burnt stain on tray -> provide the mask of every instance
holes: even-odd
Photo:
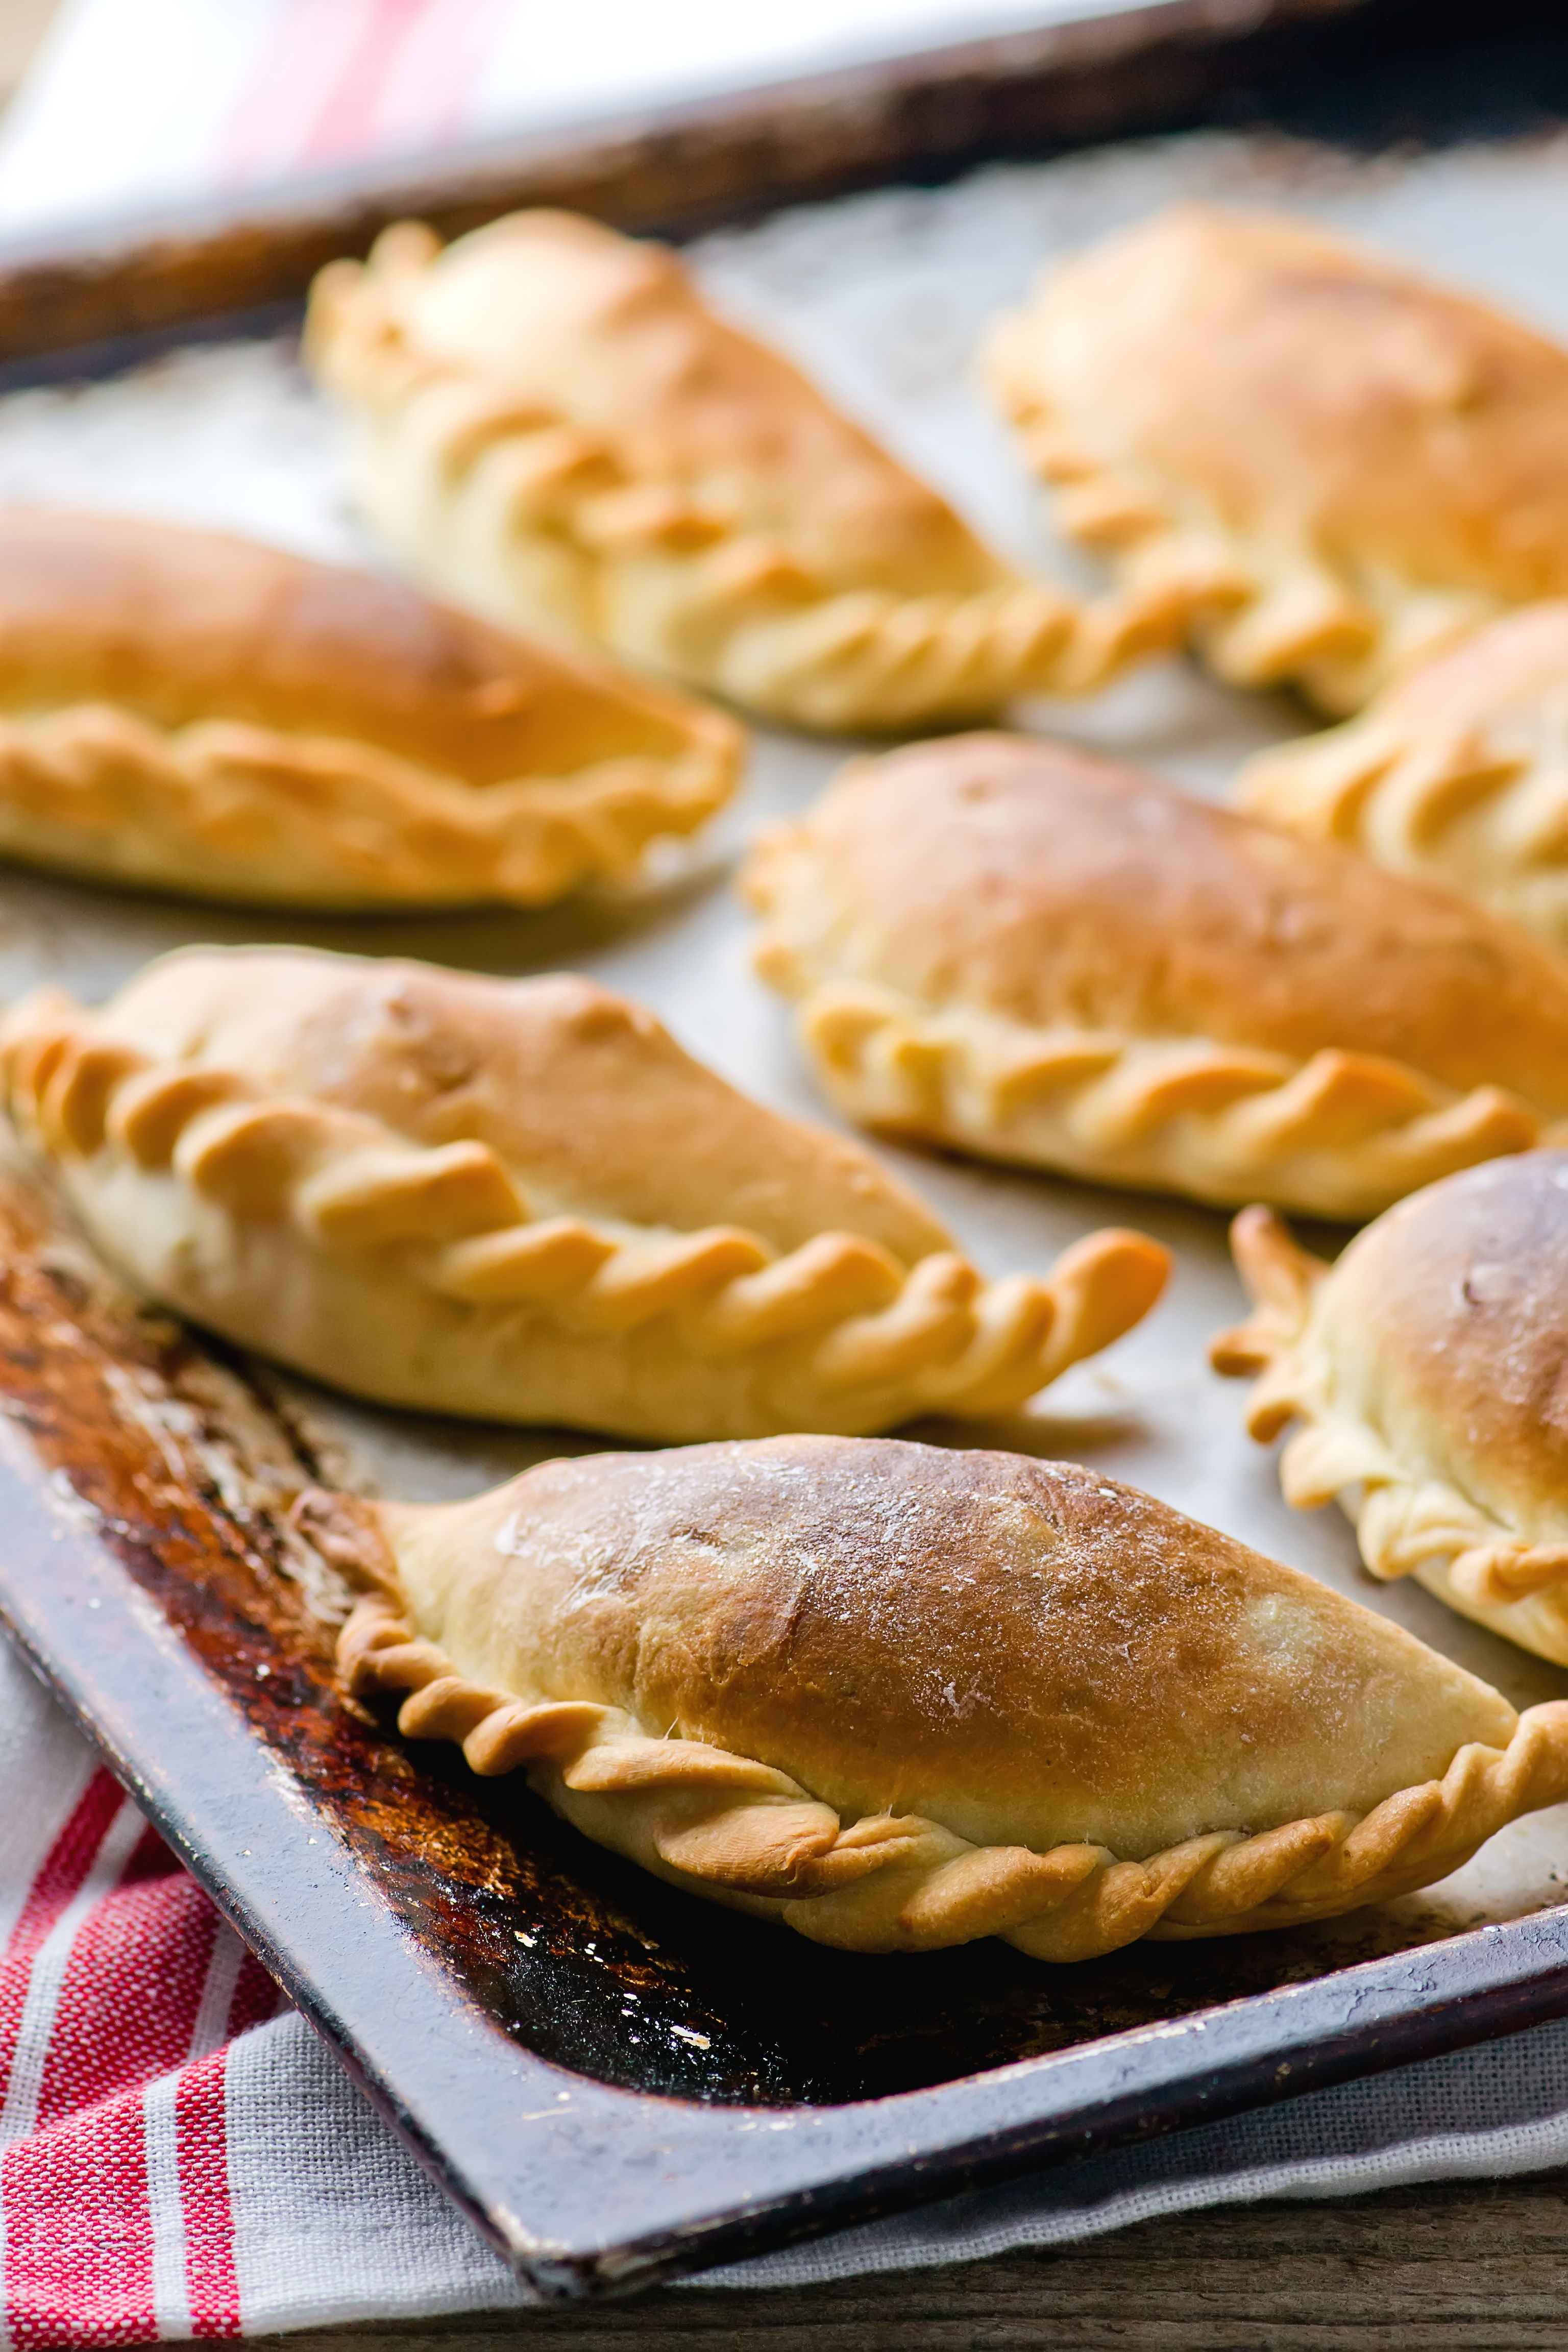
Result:
[[[289,1494],[322,1476],[321,1465],[237,1360],[138,1304],[100,1272],[42,1193],[8,1176],[0,1181],[0,1413],[37,1465],[39,1515],[60,1511],[91,1532],[163,1614],[231,1705],[234,1740],[258,1740],[290,1771],[322,1832],[348,1850],[397,1921],[496,2029],[540,2056],[608,2084],[705,2101],[831,2105],[935,2084],[1313,1977],[1419,1940],[1420,1929],[1374,1913],[1285,1935],[1138,1946],[1079,1966],[1046,1968],[993,1939],[920,1957],[844,1955],[666,1887],[560,1822],[518,1776],[481,1781],[448,1744],[404,1742],[392,1702],[374,1711],[345,1696],[333,1672],[334,1612],[285,1527]],[[28,1572],[29,1546],[16,1544],[0,1565],[0,1613],[9,1580]]]

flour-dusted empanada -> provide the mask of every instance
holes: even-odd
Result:
[[[1458,1611],[1539,1654],[1568,1665],[1568,1153],[1542,1150],[1451,1176],[1399,1204],[1356,1238],[1331,1267],[1300,1249],[1268,1210],[1250,1207],[1235,1223],[1236,1259],[1258,1307],[1248,1322],[1215,1339],[1213,1360],[1223,1372],[1260,1374],[1250,1399],[1247,1427],[1265,1443],[1298,1417],[1303,1425],[1282,1452],[1279,1478],[1288,1502],[1304,1508],[1338,1497],[1355,1522],[1363,1561],[1381,1579],[1410,1575]]]
[[[921,1202],[854,1144],[763,1109],[686,1055],[647,1012],[587,980],[565,975],[506,983],[409,963],[288,950],[199,949],[157,961],[96,1013],[51,991],[20,1006],[0,1031],[0,1063],[22,1135],[58,1172],[93,1241],[142,1290],[211,1328],[340,1387],[394,1404],[666,1439],[761,1433],[782,1428],[879,1429],[922,1412],[984,1413],[1010,1408],[1137,1321],[1163,1285],[1166,1253],[1137,1234],[1099,1232],[1066,1252],[1047,1281],[1020,1274],[985,1284]]]
[[[1568,967],[1485,911],[1428,885],[1385,874],[1337,845],[1300,843],[1140,774],[1056,745],[979,734],[924,744],[849,764],[805,821],[763,835],[743,879],[767,922],[757,954],[762,974],[801,1002],[800,1030],[834,1097],[861,1121],[998,1158],[1233,1205],[1259,1197],[1327,1216],[1363,1217],[1451,1169],[1526,1148],[1568,1114]]]
[[[0,509],[0,853],[52,868],[232,901],[342,908],[500,901],[532,906],[632,866],[651,837],[689,833],[731,795],[742,761],[742,736],[723,717],[585,660],[515,639],[387,582],[232,538],[127,517],[13,508]]]
[[[1024,579],[984,547],[945,501],[846,418],[784,357],[714,316],[674,254],[567,214],[527,211],[440,247],[430,232],[407,224],[384,234],[367,264],[338,262],[322,274],[313,294],[306,349],[321,379],[354,418],[359,495],[369,520],[421,579],[500,623],[551,626],[748,708],[809,727],[890,729],[989,713],[1017,692],[1093,686],[1124,656],[1178,629],[1158,600],[1120,598],[1086,610],[1065,586]]]
[[[1188,205],[1163,214],[1048,275],[1031,302],[999,329],[990,352],[990,379],[1040,474],[1063,486],[1058,513],[1069,532],[1109,551],[1130,594],[1188,599],[1203,651],[1224,677],[1253,687],[1294,678],[1330,711],[1352,711],[1408,662],[1463,627],[1517,604],[1568,592],[1568,353],[1526,325],[1301,219]]]
[[[1392,870],[1423,875],[1477,898],[1534,932],[1560,952],[1568,952],[1568,600],[1524,607],[1487,624],[1386,688],[1361,717],[1339,728],[1266,751],[1247,762],[1237,782],[1240,805],[1263,820],[1310,839],[1342,839]]]
[[[455,1739],[480,1774],[526,1768],[534,1785],[578,1829],[682,1888],[781,1921],[816,1941],[861,1952],[929,1949],[994,1934],[1040,1959],[1081,1960],[1147,1936],[1179,1939],[1299,1924],[1402,1893],[1446,1875],[1510,1818],[1568,1795],[1568,1702],[1517,1714],[1500,1695],[1363,1606],[1095,1471],[997,1453],[789,1435],[760,1444],[549,1463],[471,1502],[420,1508],[302,1497],[305,1529],[341,1568],[379,1586],[348,1621],[339,1654],[355,1691],[410,1691],[398,1721],[408,1736]]]

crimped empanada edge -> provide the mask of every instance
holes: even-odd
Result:
[[[814,730],[892,731],[985,718],[1022,693],[1093,691],[1138,656],[1172,645],[1185,614],[1158,583],[1084,602],[1064,584],[998,572],[996,586],[969,593],[901,594],[883,588],[834,586],[777,528],[750,529],[675,482],[633,479],[608,442],[568,416],[520,404],[449,356],[413,350],[397,324],[395,294],[439,262],[439,242],[410,223],[387,230],[365,263],[336,262],[316,280],[307,331],[306,354],[322,383],[360,418],[359,494],[374,522],[433,588],[500,621],[565,624],[564,610],[522,614],[504,541],[511,532],[547,531],[552,565],[577,579],[575,601],[603,642],[626,659],[763,714]]]
[[[0,722],[0,848],[35,863],[172,887],[222,900],[344,908],[492,903],[541,906],[587,882],[626,876],[653,838],[689,834],[731,796],[741,764],[740,736],[726,719],[693,710],[685,750],[668,759],[629,753],[557,776],[530,775],[480,788],[363,743],[214,719],[168,730],[116,707],[93,702]]]
[[[1476,592],[1438,592],[1384,574],[1375,579],[1353,573],[1324,549],[1264,545],[1134,459],[1112,457],[1056,412],[1027,356],[1032,301],[997,322],[986,348],[982,374],[995,402],[1019,436],[1026,462],[1043,482],[1057,488],[1053,516],[1060,530],[1108,560],[1122,593],[1137,604],[1158,606],[1188,633],[1210,667],[1228,684],[1262,690],[1293,681],[1327,714],[1342,718],[1363,709],[1381,688],[1468,630],[1506,609],[1502,598]]]
[[[1265,750],[1243,764],[1235,780],[1235,804],[1247,814],[1308,841],[1334,841],[1354,848],[1388,870],[1418,877],[1478,900],[1563,954],[1568,948],[1568,768],[1561,745],[1522,744],[1518,724],[1424,730],[1416,713],[1384,716],[1375,707],[1343,726]]]
[[[1559,1138],[1559,1126],[1507,1089],[1483,1085],[1463,1095],[1404,1063],[1339,1048],[1323,1048],[1307,1060],[1197,1036],[1146,1039],[1123,1031],[1032,1026],[957,1004],[934,1010],[868,981],[818,981],[780,922],[766,926],[754,949],[760,975],[797,1001],[797,1034],[833,1097],[858,1122],[887,1132],[924,1137],[1002,1160],[1171,1192],[1232,1209],[1261,1197],[1305,1213],[1352,1219],[1371,1216],[1440,1175]]]
[[[67,1173],[108,1153],[132,1180],[174,1183],[239,1223],[260,1218],[295,1236],[300,1252],[394,1252],[414,1288],[479,1314],[525,1311],[611,1350],[624,1333],[658,1322],[667,1333],[671,1360],[752,1368],[772,1426],[884,1427],[924,1411],[978,1416],[1011,1409],[1140,1319],[1163,1285],[1169,1255],[1143,1235],[1110,1228],[1066,1250],[1046,1279],[1018,1274],[988,1283],[956,1252],[939,1252],[907,1267],[877,1244],[849,1233],[822,1233],[786,1255],[740,1226],[658,1235],[579,1216],[534,1217],[499,1155],[479,1141],[418,1146],[368,1118],[311,1099],[274,1096],[237,1073],[157,1056],[100,1035],[70,999],[47,992],[17,1008],[0,1028],[0,1058],[9,1106],[26,1139]]]
[[[1216,1335],[1209,1353],[1216,1370],[1232,1376],[1256,1375],[1246,1414],[1249,1434],[1268,1444],[1294,1420],[1302,1423],[1282,1451],[1279,1471],[1282,1493],[1292,1507],[1310,1508],[1335,1499],[1354,1525],[1363,1562],[1382,1581],[1409,1575],[1457,1612],[1540,1655],[1568,1665],[1568,1545],[1535,1542],[1446,1480],[1401,1461],[1383,1433],[1334,1403],[1331,1363],[1312,1312],[1316,1289],[1332,1269],[1297,1246],[1273,1212],[1256,1204],[1242,1213],[1232,1228],[1235,1257],[1256,1306],[1245,1323]]]
[[[1339,1811],[1248,1834],[1228,1830],[1194,1837],[1138,1862],[1120,1859],[1100,1845],[978,1847],[921,1815],[865,1817],[847,1822],[783,1770],[703,1743],[655,1734],[619,1708],[489,1689],[460,1673],[437,1644],[420,1638],[395,1594],[380,1589],[360,1602],[340,1636],[339,1666],[353,1696],[407,1692],[397,1720],[404,1736],[456,1740],[473,1769],[488,1776],[526,1768],[531,1785],[574,1826],[689,1892],[769,1916],[817,1942],[864,1953],[931,1950],[995,1934],[1034,1958],[1064,1962],[1091,1958],[1139,1939],[1182,1940],[1298,1925],[1405,1894],[1450,1873],[1510,1820],[1568,1795],[1568,1701],[1540,1706],[1521,1717],[1506,1750],[1470,1742],[1458,1749],[1442,1780],[1393,1793],[1363,1817]]]

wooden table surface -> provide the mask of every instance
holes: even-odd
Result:
[[[552,2352],[1563,2352],[1568,2346],[1568,2168],[1510,2180],[1442,2182],[1334,2201],[1271,2203],[1151,2221],[1063,2249],[810,2287],[749,2292],[670,2289],[585,2308],[309,2331],[253,2340],[289,2352],[494,2352],[512,2342]]]

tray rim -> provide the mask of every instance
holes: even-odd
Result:
[[[0,240],[0,364],[73,352],[299,299],[327,258],[364,252],[384,226],[414,214],[450,236],[527,203],[567,205],[625,228],[681,236],[782,205],[913,177],[944,177],[990,157],[1078,145],[1176,125],[1249,74],[1296,70],[1338,36],[1400,46],[1413,28],[1437,41],[1470,28],[1464,0],[1126,0],[1102,15],[974,38],[415,158],[385,158],[231,195],[146,209]],[[1550,21],[1550,0],[1496,0],[1502,9]]]
[[[261,1956],[379,2112],[523,2281],[550,2301],[620,2293],[858,2224],[1089,2154],[1301,2095],[1568,2015],[1568,1905],[1330,1972],[1324,1977],[912,2092],[836,2106],[759,2109],[691,2102],[605,2085],[507,2042],[409,1947],[405,1995],[439,2039],[443,2080],[468,2043],[476,2095],[502,2079],[509,2095],[565,2107],[593,2138],[593,2213],[562,2197],[559,2153],[521,2178],[502,2163],[460,2174],[442,2153],[423,2097],[393,2088],[406,2059],[370,2021],[339,2011],[310,1977],[298,1947],[318,1918],[338,1934],[361,1877],[346,1851],[321,1848],[309,1885],[265,1869],[226,1877],[184,1826],[129,1721],[106,1725],[89,1704],[59,1641],[68,1615],[101,1634],[130,1621],[144,1648],[151,1685],[190,1705],[194,1738],[226,1719],[256,1769],[246,1793],[280,1827],[299,1819],[267,1751],[110,1548],[62,1513],[16,1433],[0,1419],[0,1498],[13,1506],[14,1541],[0,1562],[0,1622],[231,1924]],[[273,242],[358,221],[364,235],[402,212],[481,204],[485,218],[518,201],[519,175],[584,171],[587,148],[577,131],[547,141],[497,143],[476,196],[473,152],[421,165],[417,182],[384,167],[269,192],[268,201],[221,214],[198,206],[118,227],[113,242],[90,223],[68,238],[0,244],[0,383],[45,352],[86,358],[82,341],[57,341],[51,299],[105,297],[113,320],[117,282],[142,268],[156,292],[237,235]],[[1159,54],[1167,33],[1227,57],[1279,27],[1398,18],[1404,0],[1162,0],[1045,32],[1127,38],[1007,67],[1017,36],[885,63],[1041,79]],[[885,68],[856,68],[760,93],[800,104],[799,121],[847,119],[886,98]],[[130,343],[232,340],[261,308],[219,312],[205,299],[132,324]],[[711,135],[731,105],[715,100],[603,129],[607,148],[626,152],[646,136]],[[694,2174],[719,2159],[729,2195],[693,2220],[688,2192]],[[90,373],[112,373],[132,354],[121,325],[93,347]],[[45,1545],[51,1575],[16,1591],[13,1559]],[[859,184],[829,174],[765,194],[768,205]],[[625,225],[698,227],[739,207],[672,218],[655,210]],[[970,150],[907,150],[900,156],[967,163]],[[1089,132],[1086,142],[1151,126],[1136,121]],[[122,1604],[87,1617],[89,1591]],[[940,82],[914,74],[908,86],[926,94]],[[879,156],[868,182],[889,177]]]
[[[622,2292],[781,2247],[1124,2144],[1312,2091],[1568,2015],[1568,1905],[926,2088],[834,2105],[710,2105],[610,2085],[538,2056],[502,2035],[397,1926],[378,1939],[380,2003],[360,1985],[331,1994],[330,1954],[355,1909],[382,1899],[281,1759],[258,1737],[162,1611],[8,1422],[0,1424],[0,1504],[9,1533],[0,1561],[0,1622],[231,1925],[263,1960],[378,2111],[526,2284],[552,2302]],[[90,1669],[130,1642],[139,1668],[137,1708],[106,1702]],[[463,2100],[481,2157],[461,2165],[443,2149],[437,2111]],[[310,1855],[302,1843],[310,1822],[328,1832]]]

